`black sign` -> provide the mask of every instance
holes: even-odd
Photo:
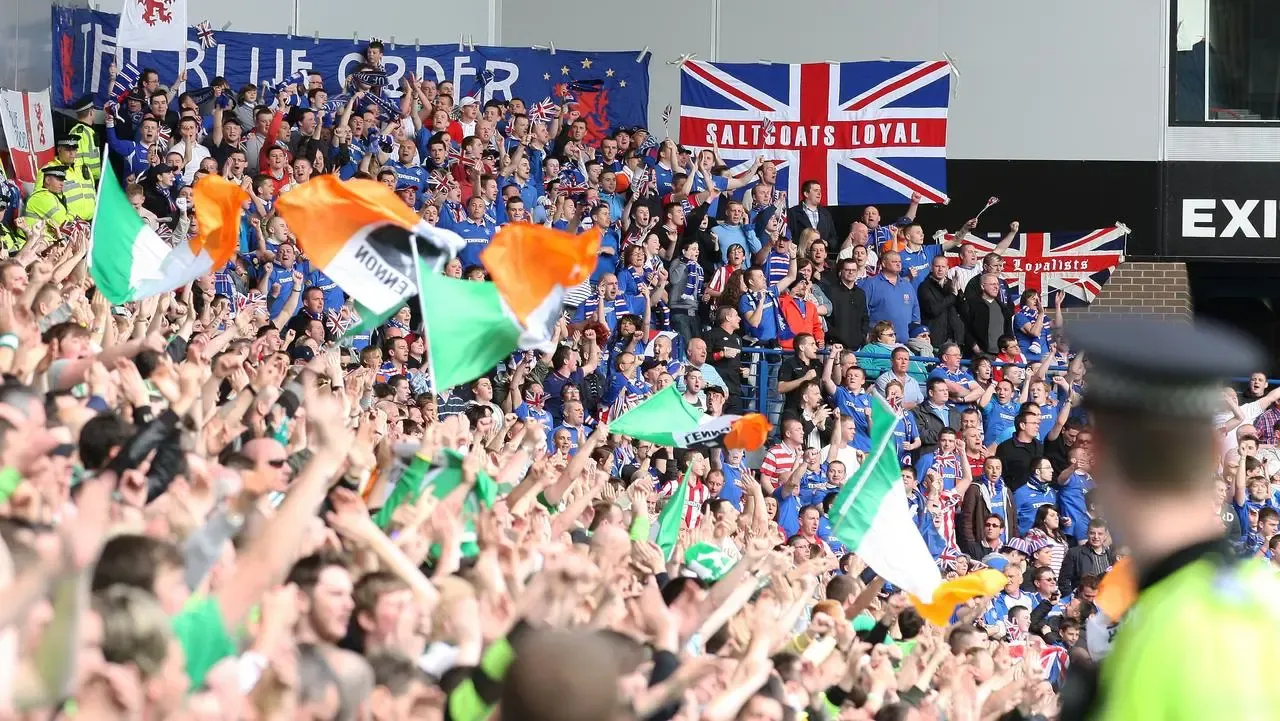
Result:
[[[1165,165],[1164,201],[1162,205],[1165,254],[1172,257],[1195,258],[1251,258],[1280,260],[1280,163],[1206,162],[1170,162]]]

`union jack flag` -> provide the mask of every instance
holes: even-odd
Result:
[[[777,64],[713,63],[691,60],[681,65],[681,102],[679,128],[681,143],[691,147],[709,147],[713,138],[731,171],[761,156],[774,162],[779,171],[778,186],[796,198],[805,180],[821,181],[827,204],[903,203],[919,192],[923,202],[946,203],[945,182],[946,129],[951,67],[947,61]]]
[[[559,115],[560,109],[550,97],[547,97],[535,104],[527,111],[531,122],[538,122],[549,123]]]
[[[571,196],[584,194],[588,191],[588,186],[586,182],[580,180],[576,174],[572,173],[561,173],[559,180],[559,189],[563,194]]]
[[[233,317],[238,316],[238,314],[247,310],[251,313],[255,313],[259,311],[267,313],[267,303],[266,296],[262,293],[255,290],[245,294],[237,294],[235,298],[233,313]]]
[[[344,306],[340,311],[330,310],[326,312],[325,319],[325,326],[327,331],[334,336],[341,337],[346,335],[347,331],[356,326],[360,321],[359,316],[352,310]]]
[[[1043,306],[1050,307],[1048,295],[1060,291],[1064,292],[1064,306],[1084,306],[1092,302],[1108,280],[1110,275],[1123,261],[1129,229],[1120,222],[1111,227],[1085,232],[1028,232],[1017,235],[1009,249],[1002,254],[1006,262],[1004,276],[1018,294],[1030,288],[1041,292]],[[990,233],[985,238],[966,233],[964,241],[973,245],[982,253],[992,252],[1000,241],[1000,233]],[[939,234],[934,236],[947,241],[954,239],[954,234]],[[959,257],[948,257],[953,266],[959,264]]]
[[[209,21],[204,21],[197,24],[196,31],[202,47],[207,49],[212,48],[217,46],[217,42],[214,36],[214,32]]]

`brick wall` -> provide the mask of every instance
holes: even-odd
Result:
[[[1190,320],[1193,315],[1186,266],[1179,262],[1125,262],[1113,273],[1101,292],[1088,308],[1065,310],[1064,315],[1067,322],[1073,317],[1122,314],[1131,315],[1149,319]]]

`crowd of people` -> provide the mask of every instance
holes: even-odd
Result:
[[[233,88],[221,77],[199,92],[145,67],[117,93],[76,103],[76,124],[29,195],[6,183],[0,227],[0,451],[0,584],[14,595],[4,611],[0,703],[6,713],[122,719],[486,719],[744,719],[1053,718],[1069,667],[1098,660],[1084,637],[1101,581],[1126,553],[1093,503],[1093,427],[1081,406],[1087,363],[1065,340],[1060,300],[1017,288],[1001,272],[1017,223],[991,254],[928,234],[915,218],[919,197],[891,224],[872,206],[840,236],[815,179],[788,200],[769,161],[730,173],[713,147],[696,152],[635,126],[593,138],[569,101],[556,108],[462,94],[452,83],[406,77],[397,97],[386,84],[378,42],[340,88],[314,73],[267,88]],[[305,256],[274,202],[321,173],[382,181],[428,223],[456,231],[467,245],[443,270],[455,278],[485,280],[481,251],[501,226],[523,222],[603,235],[592,279],[570,292],[554,353],[521,353],[464,388],[434,388],[419,312],[410,304],[372,333],[351,333],[352,300]],[[992,568],[1008,578],[1002,591],[961,605],[946,629],[925,622],[907,598],[831,534],[831,503],[870,451],[873,395],[900,412],[893,439],[911,517],[946,578]],[[249,192],[237,256],[187,287],[115,307],[96,291],[86,265],[101,164],[112,163],[138,216],[174,245],[194,234],[192,187],[215,173]],[[1243,392],[1223,391],[1219,514],[1238,552],[1279,562],[1280,394],[1259,373]],[[773,412],[775,435],[765,452],[673,450],[609,433],[609,422],[672,383],[703,413]],[[680,538],[670,555],[653,542],[651,528],[686,473],[691,477]],[[743,390],[763,383],[777,407],[758,409]]]

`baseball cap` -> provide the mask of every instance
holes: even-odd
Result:
[[[470,96],[465,97],[458,103],[459,107],[478,104],[478,100],[474,97]]]
[[[314,359],[314,352],[308,345],[295,345],[289,352],[290,360],[295,363],[304,363],[309,362]]]

